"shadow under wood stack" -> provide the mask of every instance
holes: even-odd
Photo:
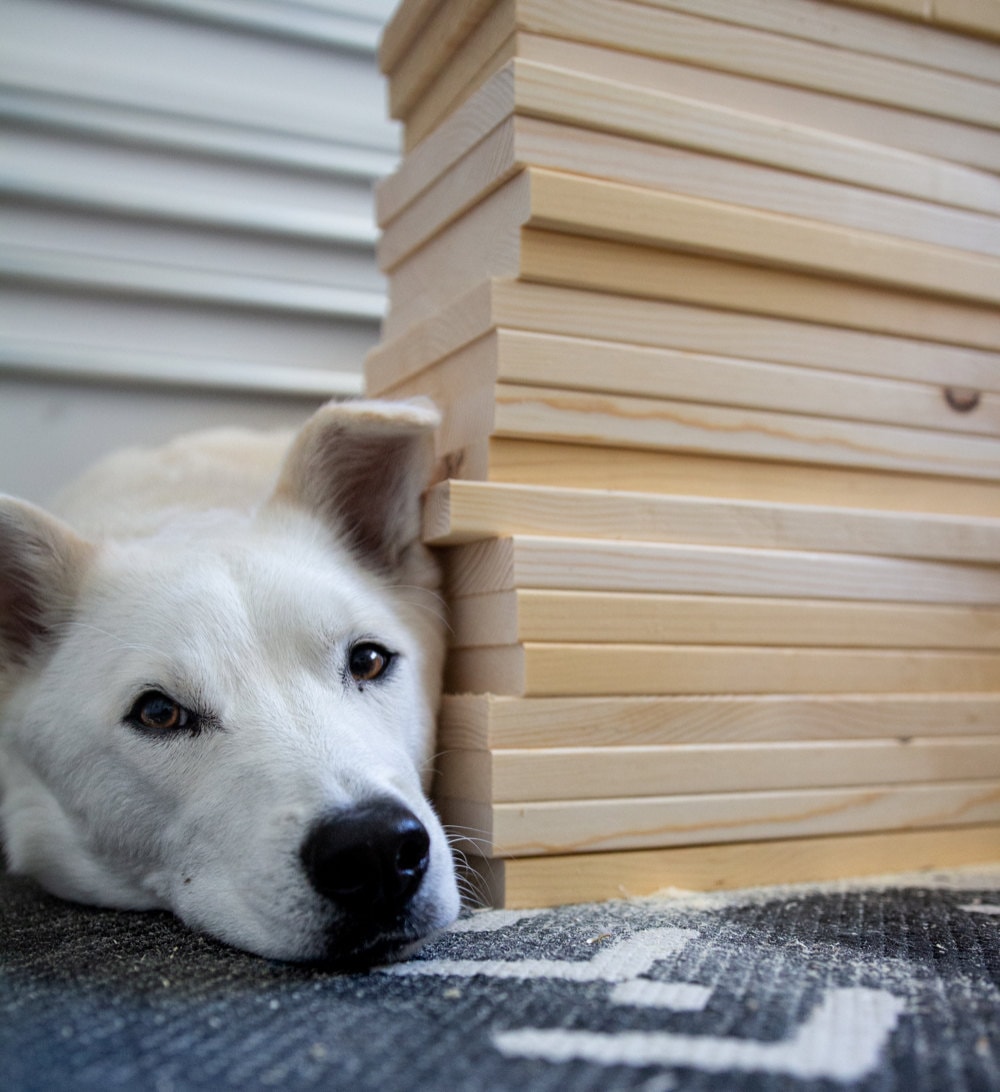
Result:
[[[430,395],[445,413],[438,441],[447,476],[427,496],[426,541],[443,549],[454,635],[442,716],[437,799],[446,821],[460,829],[494,903],[518,907],[654,891],[817,879],[1000,859],[1000,21],[990,0],[935,3],[936,17],[920,22],[904,0],[404,0],[382,38],[392,113],[405,124],[406,156],[376,198],[391,302],[382,340],[365,364],[370,395]]]

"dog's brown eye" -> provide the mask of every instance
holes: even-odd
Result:
[[[392,654],[377,644],[365,642],[354,646],[351,650],[349,660],[349,670],[354,680],[359,683],[363,683],[375,681],[385,673],[392,659]]]
[[[137,727],[159,732],[166,732],[194,727],[195,717],[191,712],[168,696],[158,691],[149,691],[139,697],[128,716],[128,720]]]

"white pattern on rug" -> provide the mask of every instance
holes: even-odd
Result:
[[[609,1033],[566,1029],[521,1028],[492,1034],[493,1045],[505,1056],[540,1059],[556,1064],[579,1060],[604,1065],[689,1067],[708,1072],[756,1071],[802,1079],[824,1079],[844,1083],[857,1081],[875,1069],[906,1004],[889,991],[859,987],[827,989],[810,1015],[787,1039],[777,1042],[760,1042],[734,1037],[637,1031]],[[588,939],[601,947],[590,960],[478,960],[432,959],[381,967],[381,973],[402,977],[430,976],[527,980],[544,979],[582,983],[605,982],[613,986],[608,999],[615,1004],[689,1012],[702,1011],[713,992],[707,987],[690,983],[664,982],[644,977],[655,963],[675,955],[699,935],[697,930],[672,927],[649,928],[617,941],[605,934]],[[477,914],[459,923],[456,932],[493,932],[539,913],[501,910]]]

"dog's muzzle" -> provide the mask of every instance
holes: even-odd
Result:
[[[429,863],[430,839],[426,828],[410,810],[394,800],[380,799],[323,817],[310,828],[302,847],[301,856],[307,877],[314,890],[335,905],[347,918],[390,926],[403,918],[409,903],[420,887]]]

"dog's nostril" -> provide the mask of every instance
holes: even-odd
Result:
[[[331,814],[312,827],[303,845],[301,855],[309,881],[316,891],[347,910],[379,910],[392,914],[400,912],[418,889],[428,866],[430,842],[426,829],[413,813],[398,803],[386,800],[373,802],[354,809]]]

